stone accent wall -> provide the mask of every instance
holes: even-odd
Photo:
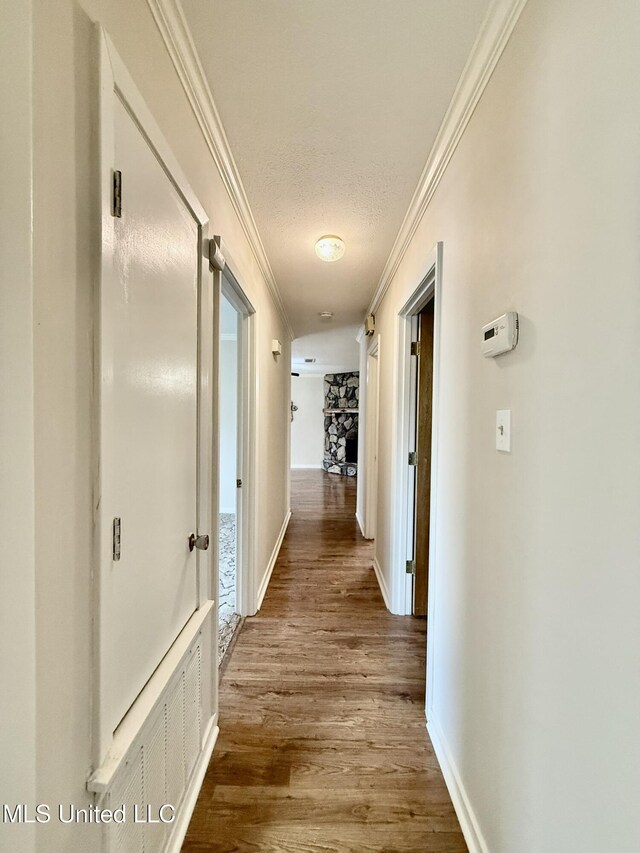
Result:
[[[347,441],[357,441],[358,429],[358,415],[357,410],[359,406],[359,372],[327,374],[324,378],[325,418],[325,443],[323,467],[326,472],[355,477],[357,473],[357,461],[347,461]],[[333,412],[325,410],[339,410]],[[341,413],[341,409],[347,410]]]

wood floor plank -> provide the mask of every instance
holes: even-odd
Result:
[[[355,480],[317,471],[292,472],[293,515],[260,614],[245,621],[220,685],[220,734],[182,850],[190,853],[389,853],[464,853],[467,849],[424,724],[426,632],[424,620],[393,616],[386,611],[372,567],[372,545],[361,537],[355,519]]]

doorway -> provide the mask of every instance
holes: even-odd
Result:
[[[395,560],[392,594],[392,612],[405,615],[427,615],[427,718],[429,718],[433,676],[435,602],[437,575],[435,568],[436,542],[438,429],[440,324],[443,244],[438,243],[426,258],[423,274],[418,284],[398,314],[397,341],[397,411],[392,438],[393,448],[393,545]]]
[[[217,591],[218,627],[218,666],[229,654],[243,617],[256,613],[253,547],[255,536],[255,418],[257,389],[255,371],[255,311],[227,262],[223,270],[216,274],[218,360],[216,409],[218,482],[217,505],[217,571],[214,585]]]
[[[237,599],[238,537],[242,518],[240,503],[238,499],[241,442],[238,435],[239,421],[239,382],[241,367],[241,355],[239,351],[240,324],[241,318],[239,312],[222,292],[220,300],[219,366],[219,487],[218,504],[219,508],[218,545],[218,660],[220,664],[229,647],[240,621],[240,609]]]
[[[412,535],[412,556],[408,562],[412,578],[412,616],[426,617],[427,610],[429,557],[431,487],[431,463],[433,379],[434,302],[433,296],[424,308],[412,318],[411,358],[413,363],[411,372],[412,390],[412,401],[410,419],[410,440],[412,447],[409,458],[412,499],[410,504],[412,516],[410,527]]]

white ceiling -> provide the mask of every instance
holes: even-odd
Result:
[[[233,152],[264,246],[297,337],[323,328],[318,312],[333,310],[335,326],[360,323],[372,296],[465,63],[489,5],[489,0],[183,0],[184,12]],[[314,242],[325,233],[336,233],[346,241],[345,258],[331,265],[315,258]]]
[[[359,328],[358,324],[344,327],[328,329],[300,337],[292,342],[292,370],[301,374],[322,374],[345,371],[359,370],[359,347],[356,338]],[[316,358],[316,362],[312,364],[305,364],[304,358]]]

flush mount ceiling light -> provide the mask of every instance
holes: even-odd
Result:
[[[318,240],[315,245],[315,250],[318,257],[322,260],[328,262],[334,262],[342,258],[345,252],[345,243],[340,237],[333,235],[325,235]]]
[[[332,318],[333,317],[333,313],[329,311],[324,311],[319,313],[319,317],[323,320],[328,320]]]

